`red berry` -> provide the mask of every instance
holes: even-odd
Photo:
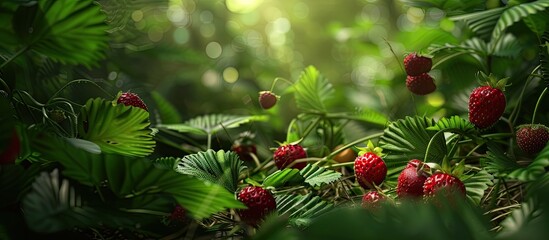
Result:
[[[473,90],[470,96],[469,103],[469,121],[477,127],[482,129],[487,128],[495,124],[503,114],[506,106],[506,101],[504,93],[500,89],[489,86],[482,86]]]
[[[117,102],[119,104],[123,104],[127,106],[131,106],[141,108],[147,111],[148,111],[148,109],[144,102],[142,100],[138,95],[130,92],[127,92],[123,93],[118,97]]]
[[[278,98],[275,94],[270,91],[262,91],[260,92],[259,93],[259,102],[262,108],[266,110],[272,108],[276,103],[278,99]]]
[[[408,55],[404,58],[404,67],[407,74],[407,75],[412,76],[417,76],[423,73],[426,73],[430,71],[432,67],[432,59],[427,57],[421,56],[414,52]]]
[[[373,184],[379,185],[385,180],[387,173],[387,168],[383,160],[379,156],[372,152],[368,152],[360,156],[358,156],[355,160],[354,166],[356,179],[362,188],[367,189],[372,189],[374,188]]]
[[[4,152],[0,152],[0,164],[13,164],[17,158],[21,150],[20,141],[16,130],[14,129],[9,140],[5,146],[7,146],[5,148],[1,149],[0,150]]]
[[[420,160],[414,159],[409,162],[404,170],[400,174],[398,178],[397,189],[397,195],[402,198],[405,197],[419,197],[423,196],[423,189],[424,183],[427,178],[427,174],[422,170],[417,169],[423,164]],[[429,169],[427,165],[423,165],[423,168]]]
[[[369,208],[378,208],[381,202],[382,201],[386,198],[377,191],[371,191],[363,195],[362,202],[362,207]]]
[[[306,158],[307,156],[306,152],[303,147],[297,144],[293,145],[289,144],[288,145],[284,145],[277,148],[274,153],[273,158],[278,169],[283,169],[290,165],[290,164],[296,160]],[[306,162],[296,163],[291,167],[301,170],[306,166]]]
[[[251,225],[256,225],[268,214],[276,209],[276,203],[274,198],[269,191],[257,186],[247,186],[238,193],[238,200],[246,205],[247,209],[242,209],[236,210],[243,221]]]
[[[422,74],[415,76],[407,76],[406,81],[406,85],[410,92],[411,92],[418,95],[426,95],[435,91],[436,90],[436,86],[434,82],[434,80],[430,75],[426,73],[422,73]]]
[[[257,149],[255,145],[242,145],[234,144],[231,148],[232,152],[233,150],[238,155],[241,160],[246,161],[253,161],[252,155],[251,154],[257,155]]]
[[[186,213],[185,214],[185,209],[180,205],[176,205],[169,217],[170,220],[173,221],[184,222]]]
[[[446,173],[435,173],[426,179],[423,188],[423,192],[425,197],[433,197],[439,194],[443,194],[443,196],[447,198],[451,195],[457,195],[466,196],[466,190],[464,185],[461,180],[456,177]]]
[[[546,146],[549,139],[549,130],[546,126],[539,124],[529,124],[525,125],[519,126],[519,130],[516,132],[516,136],[517,144],[522,151],[528,154],[535,154],[539,152]]]

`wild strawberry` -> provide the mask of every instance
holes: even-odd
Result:
[[[423,73],[426,73],[430,71],[432,67],[432,59],[427,57],[418,55],[418,54],[414,52],[410,54],[409,54],[405,57],[403,62],[406,73],[410,76],[417,76]]]
[[[407,76],[406,81],[406,85],[410,92],[411,92],[418,95],[426,95],[435,91],[436,90],[436,86],[434,82],[434,80],[430,75],[426,73],[422,73],[422,74],[415,76]]]
[[[381,152],[380,148],[373,148],[373,144],[369,141],[367,150],[368,152],[364,153],[356,158],[354,164],[355,176],[357,181],[363,189],[374,189],[374,184],[379,185],[385,180],[387,173],[387,169],[386,165],[380,156]]]
[[[385,196],[381,195],[378,191],[369,191],[369,192],[363,195],[362,202],[362,207],[369,208],[378,208],[381,202],[381,201],[385,200]]]
[[[0,149],[0,160],[0,164],[13,164],[17,158],[20,152],[21,147],[20,145],[20,141],[16,130],[14,129],[8,141],[5,145],[6,147],[2,149]]]
[[[439,194],[443,194],[443,196],[447,198],[451,195],[457,195],[466,196],[466,190],[464,185],[459,178],[446,173],[435,173],[426,179],[423,188],[423,193],[425,197],[433,197]]]
[[[125,92],[118,95],[120,96],[117,99],[117,103],[119,104],[123,104],[127,106],[131,106],[141,108],[147,111],[148,111],[148,109],[144,102],[142,100],[138,95],[130,92]]]
[[[397,189],[397,195],[402,198],[407,197],[419,197],[423,196],[423,189],[424,183],[427,178],[427,174],[423,169],[428,169],[429,167],[423,164],[420,160],[414,159],[409,162],[404,170],[400,174],[398,178]],[[419,169],[423,167],[422,170]]]
[[[260,92],[259,93],[259,102],[262,108],[266,110],[272,108],[276,103],[279,97],[272,92],[270,91],[262,91]]]
[[[231,150],[234,151],[238,155],[241,160],[246,161],[253,161],[253,159],[252,154],[257,156],[257,149],[255,145],[252,140],[255,136],[253,133],[247,131],[240,134],[238,139],[234,141],[233,145],[231,146]]]
[[[516,132],[516,136],[517,144],[522,151],[528,154],[535,154],[539,152],[546,146],[549,139],[549,128],[543,125],[539,124],[528,124],[519,126],[519,130]]]
[[[255,226],[268,214],[276,209],[276,203],[274,198],[269,191],[257,186],[247,186],[240,191],[237,196],[238,200],[246,205],[247,209],[241,209],[237,210],[238,213],[242,220],[247,223]]]
[[[185,220],[186,213],[184,208],[180,205],[176,205],[169,217],[169,220],[175,222],[184,222]]]
[[[488,78],[487,85],[475,88],[472,92],[469,99],[469,121],[479,128],[487,128],[495,124],[503,114],[506,106],[506,101],[505,96],[502,90],[505,86],[506,79],[502,79],[498,81],[490,75],[490,76],[483,75],[485,79]]]
[[[296,160],[308,157],[307,156],[306,152],[303,147],[297,144],[291,145],[293,144],[287,144],[277,148],[274,153],[273,158],[278,169],[284,169]],[[301,162],[303,163],[298,163],[294,164],[291,168],[295,168],[301,170],[306,166],[306,162]]]

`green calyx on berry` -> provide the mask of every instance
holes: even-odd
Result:
[[[365,154],[370,152],[375,154],[376,155],[381,157],[383,149],[379,147],[375,147],[373,143],[370,141],[368,141],[367,146],[362,148],[357,148],[359,151],[358,156],[361,156]]]
[[[505,78],[499,79],[491,73],[487,75],[483,72],[478,72],[477,75],[477,79],[480,85],[483,86],[488,86],[492,88],[498,89],[505,92],[505,88],[507,85],[508,87],[507,82],[509,78]]]

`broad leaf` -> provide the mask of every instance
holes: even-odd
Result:
[[[299,227],[304,227],[310,224],[313,219],[333,209],[333,204],[323,200],[318,196],[317,196],[312,193],[305,195],[296,195],[292,194],[282,195],[276,195],[275,197],[277,206],[277,210],[279,215],[288,215],[291,225]]]
[[[97,64],[96,62],[105,56],[104,51],[107,46],[108,35],[106,31],[108,27],[105,22],[105,15],[101,11],[100,7],[91,0],[74,1],[70,0],[59,0],[55,1],[38,1],[38,4],[30,5],[21,5],[16,12],[13,23],[15,32],[22,43],[27,47],[45,55],[54,60],[69,64],[82,64],[89,67]]]
[[[294,84],[295,96],[297,107],[303,111],[308,112],[314,112],[327,113],[327,101],[333,97],[334,91],[331,84],[322,76],[316,68],[312,66],[308,66],[301,74],[298,81]]]
[[[546,8],[546,10],[538,13],[539,14],[530,15],[524,18],[523,19],[524,23],[539,37],[541,37],[547,29],[547,27],[549,23],[549,12]]]
[[[309,164],[301,170],[300,169],[300,174],[305,178],[305,182],[313,187],[320,186],[323,184],[328,184],[340,179],[341,173],[322,167],[313,164]]]
[[[175,107],[165,98],[158,92],[157,91],[153,91],[152,93],[151,91],[151,96],[154,101],[156,105],[157,114],[156,118],[157,118],[156,122],[159,124],[173,124],[182,122],[181,118]]]
[[[240,160],[237,154],[231,151],[227,152],[220,150],[216,152],[210,149],[205,152],[198,152],[198,153],[185,156],[182,160],[177,163],[175,170],[180,173],[223,186],[230,192],[236,192],[240,173],[246,169],[242,160]]]
[[[84,185],[99,188],[107,187],[119,199],[130,199],[148,196],[158,196],[171,195],[193,216],[200,219],[228,208],[243,208],[243,204],[235,199],[233,193],[217,185],[197,179],[193,176],[181,174],[171,170],[156,168],[149,159],[133,158],[111,154],[92,154],[73,147],[62,140],[51,137],[43,136],[34,140],[33,147],[40,153],[40,157],[52,161],[58,161],[64,168],[63,172],[64,176],[78,181]]]
[[[387,180],[390,184],[395,182],[399,174],[409,160],[418,159],[424,161],[440,163],[447,151],[445,139],[443,134],[438,134],[431,144],[427,160],[424,159],[429,143],[437,131],[426,129],[435,125],[435,121],[429,118],[416,116],[417,117],[407,117],[391,123],[384,131],[384,135],[380,138],[379,145],[387,155],[383,158],[389,170],[387,176]]]
[[[239,127],[240,125],[255,121],[263,121],[267,120],[267,116],[260,115],[254,116],[222,115],[224,114],[214,114],[210,115],[206,115],[194,118],[189,120],[182,124],[162,124],[157,127],[159,127],[173,130],[184,133],[190,133],[207,136],[213,134],[221,130]]]
[[[293,186],[297,185],[302,184],[305,180],[298,169],[292,168],[287,168],[285,169],[276,171],[265,178],[262,185],[266,187],[273,187],[278,188],[284,186]]]
[[[478,205],[485,193],[485,191],[489,186],[493,185],[493,176],[483,169],[482,171],[471,173],[473,174],[466,174],[462,179],[466,189],[466,194],[468,199],[474,203]]]
[[[142,109],[121,104],[113,105],[111,101],[99,98],[88,100],[86,104],[82,109],[79,124],[79,132],[81,137],[100,146],[102,152],[109,153],[115,153],[128,156],[146,156],[153,152],[155,144],[151,132],[148,112]]]

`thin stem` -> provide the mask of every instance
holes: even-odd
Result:
[[[379,133],[373,134],[356,140],[347,144],[340,148],[334,151],[325,157],[323,158],[326,159],[330,159],[334,156],[357,144],[360,143],[364,142],[364,141],[383,136],[383,132],[381,132]]]
[[[543,91],[539,97],[535,107],[534,112],[532,118],[532,124],[534,124],[535,119],[538,108],[542,99],[547,92],[548,88],[546,87]]]
[[[433,136],[430,140],[427,146],[426,152],[423,160],[424,162],[428,162],[428,158],[430,149],[431,149],[431,145],[433,142],[433,140],[441,134],[445,134],[443,133],[446,131],[443,130],[439,131],[433,135]]]
[[[541,66],[542,65],[538,65],[538,66],[534,68],[526,80],[526,81],[519,96],[519,102],[517,103],[517,107],[513,109],[513,112],[511,113],[509,118],[513,125],[515,124],[517,118],[520,111],[524,94],[526,89],[533,77],[538,77],[538,75],[533,73],[537,71],[538,71]]]
[[[279,80],[283,81],[289,84],[289,85],[293,85],[293,82],[290,81],[284,78],[278,77],[276,78],[275,78],[271,86],[270,91],[272,92],[276,84]]]

